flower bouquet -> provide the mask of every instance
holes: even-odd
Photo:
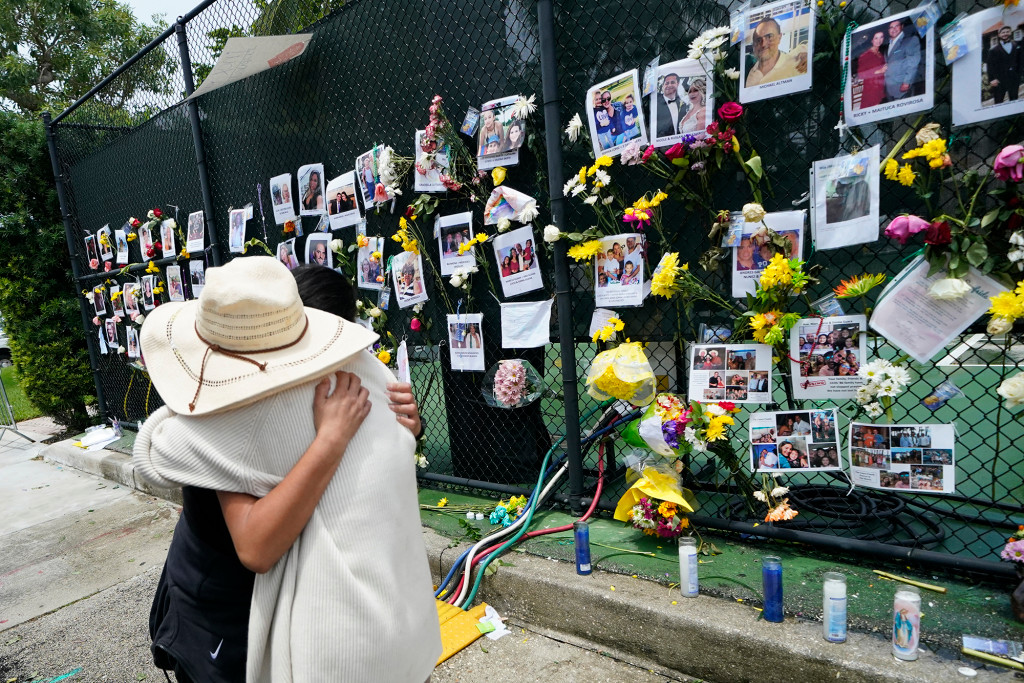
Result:
[[[1024,525],[1020,525],[1017,530],[1009,537],[1000,554],[1002,559],[1013,563],[1021,582],[1011,594],[1011,604],[1015,617],[1020,621],[1024,621]]]
[[[521,359],[507,359],[500,361],[490,368],[484,378],[482,392],[484,399],[488,406],[505,409],[511,409],[523,407],[536,401],[543,394],[543,383],[537,372],[529,362]]]
[[[638,406],[646,406],[653,401],[656,389],[656,378],[640,343],[636,342],[628,342],[600,353],[595,357],[588,371],[586,382],[588,394],[598,400],[619,399]]]
[[[613,519],[629,523],[649,535],[655,535],[661,538],[677,538],[690,523],[685,514],[694,512],[699,507],[691,491],[682,487],[678,475],[667,466],[643,466],[639,477],[618,501]]]

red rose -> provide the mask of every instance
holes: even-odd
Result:
[[[734,411],[736,407],[734,402],[724,401],[718,403],[719,407],[729,412]]]
[[[1007,223],[1007,231],[1014,232],[1020,228],[1024,222],[1020,214],[1014,212],[1009,216]]]
[[[417,331],[421,330],[422,326],[421,321],[417,318],[413,318],[410,322],[410,329],[413,331]]]
[[[710,125],[707,126],[706,130],[707,134],[713,136],[717,136],[719,131],[719,127],[717,122],[713,121]]]
[[[743,112],[743,106],[736,102],[727,102],[718,109],[718,114],[720,118],[727,122],[730,122],[735,120],[742,116]]]
[[[141,226],[141,222],[137,218],[133,218],[131,222],[131,226],[135,228],[137,228]]]
[[[938,246],[950,244],[952,238],[949,224],[945,221],[933,222],[925,231],[924,243]]]
[[[162,210],[158,208],[154,208],[153,210],[154,216],[158,218],[162,217]]]
[[[672,159],[681,158],[685,156],[686,152],[685,146],[681,143],[677,143],[664,152],[665,158]]]
[[[405,209],[405,213],[404,214],[405,218],[411,218],[414,214],[414,210],[412,206],[410,205]]]

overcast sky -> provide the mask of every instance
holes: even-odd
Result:
[[[137,18],[146,23],[150,23],[152,14],[164,14],[165,21],[169,24],[173,24],[177,17],[184,14],[196,6],[201,0],[121,0],[132,7]]]

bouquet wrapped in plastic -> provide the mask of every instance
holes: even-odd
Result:
[[[648,405],[654,398],[656,390],[656,379],[650,364],[639,342],[628,342],[598,354],[589,368],[586,381],[589,395],[599,400],[606,400],[612,398],[623,400],[638,406]]]
[[[644,466],[640,478],[627,490],[618,503],[614,515],[615,520],[628,522],[648,535],[655,535],[661,538],[678,538],[689,525],[687,514],[695,511],[698,506],[692,492],[682,487],[678,475],[668,466]]]
[[[508,359],[500,361],[490,368],[484,378],[482,393],[486,403],[491,407],[510,409],[526,406],[538,399],[543,394],[543,383],[537,372],[529,362],[521,359]]]
[[[680,455],[689,451],[690,447],[685,437],[687,424],[691,422],[691,408],[687,402],[675,394],[660,393],[647,408],[642,416],[631,422],[623,429],[621,436],[626,443],[643,448],[648,448],[659,455],[667,457]]]

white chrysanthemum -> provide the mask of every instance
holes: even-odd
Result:
[[[897,396],[901,390],[901,388],[893,379],[886,379],[878,384],[877,396],[893,397]]]
[[[694,445],[697,441],[696,431],[691,427],[687,426],[684,430],[683,436],[686,441]]]
[[[536,202],[531,200],[519,213],[516,218],[520,222],[525,224],[533,221],[539,214]]]
[[[584,199],[582,203],[593,206],[597,201],[598,197],[595,195],[591,195]]]
[[[544,229],[543,236],[544,242],[552,243],[561,238],[561,231],[556,226],[549,224]]]
[[[452,274],[450,281],[451,286],[458,288],[463,284],[463,280],[461,276],[457,274]]]
[[[498,233],[502,233],[508,231],[511,227],[511,221],[507,217],[503,217],[498,221],[497,226]]]
[[[877,418],[881,416],[884,412],[884,408],[877,402],[872,402],[865,406],[865,410],[868,415],[872,418]]]
[[[897,386],[902,387],[907,386],[910,382],[911,379],[908,371],[905,367],[894,365],[887,370],[887,375],[888,379],[894,382]]]
[[[570,120],[565,130],[568,137],[571,142],[576,142],[578,139],[583,127],[583,124],[579,113],[575,113],[573,117]]]
[[[856,400],[859,405],[865,405],[873,400],[875,396],[875,385],[863,385],[857,388]]]
[[[858,375],[870,381],[876,381],[886,376],[888,368],[884,366],[885,361],[882,359],[877,359],[863,365],[858,371]]]
[[[602,199],[602,204],[605,205],[610,205],[614,200],[614,196],[609,196]]]
[[[586,186],[581,184],[576,186],[572,188],[571,193],[571,197],[575,197],[582,193],[586,191]]]
[[[778,498],[785,495],[789,492],[789,488],[784,486],[777,486],[771,491],[770,496],[773,498]]]
[[[764,492],[760,490],[753,491],[753,496],[758,500],[762,502],[767,502],[767,497]]]
[[[595,182],[598,182],[605,186],[609,185],[611,182],[611,178],[609,174],[602,169],[598,169],[594,174]]]
[[[522,120],[528,119],[536,110],[535,99],[535,94],[532,94],[527,98],[520,96],[512,106],[512,115],[516,118]]]
[[[732,80],[738,80],[740,75],[739,70],[734,68],[729,68],[724,71],[724,75],[728,78]]]
[[[574,175],[563,185],[563,194],[568,195],[574,188],[580,184],[578,175]]]
[[[717,404],[712,403],[705,407],[705,412],[714,416],[720,416],[725,414],[726,410]]]

